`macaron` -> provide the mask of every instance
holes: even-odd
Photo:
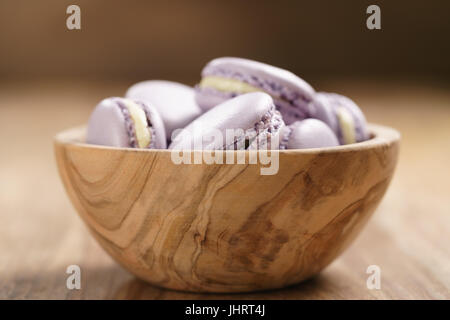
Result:
[[[220,104],[203,114],[182,130],[176,137],[169,147],[169,149],[185,150],[233,150],[256,149],[278,149],[279,143],[279,135],[281,130],[284,126],[283,120],[279,112],[277,111],[272,98],[268,94],[261,92],[254,92],[241,95],[226,101]]]
[[[171,135],[173,131],[184,127],[200,115],[202,111],[196,102],[193,88],[180,83],[160,80],[153,80],[136,83],[126,91],[126,97],[143,101],[148,103],[156,108],[160,115],[165,127],[167,139],[171,140]]]
[[[341,144],[347,144],[364,141],[369,138],[366,119],[363,113],[355,102],[349,98],[339,94],[333,93],[319,92],[314,95],[310,116],[323,121],[333,130]]]
[[[290,125],[286,126],[282,129],[280,147],[281,150],[286,149],[296,149],[317,148],[338,146],[339,142],[336,136],[327,124],[317,119],[306,119],[301,121],[297,121]]]
[[[154,149],[166,149],[166,139],[164,125],[156,109],[152,106],[144,102],[138,100],[115,97],[103,99],[96,107],[89,118],[87,130],[87,143],[117,147],[141,148]]]
[[[286,124],[289,124],[308,117],[309,111],[309,104],[312,100],[315,92],[313,88],[306,82],[291,72],[286,70],[263,63],[246,59],[231,57],[224,57],[212,60],[205,66],[201,73],[202,77],[201,81],[195,88],[197,102],[202,109],[208,110],[222,102],[241,94],[252,92],[261,91],[268,94],[272,97],[277,108],[281,113]]]

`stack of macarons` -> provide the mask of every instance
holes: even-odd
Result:
[[[93,111],[88,122],[87,135],[87,143],[119,147],[158,149],[210,150],[275,149],[296,149],[330,147],[364,141],[369,138],[366,120],[361,110],[351,99],[335,93],[316,92],[308,83],[289,71],[255,61],[239,58],[224,57],[212,60],[203,68],[201,81],[193,88],[176,82],[155,80],[140,82],[130,87],[124,97],[113,97],[102,100]]]

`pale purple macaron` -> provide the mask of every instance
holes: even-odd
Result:
[[[280,114],[276,109],[272,98],[268,94],[261,92],[247,93],[231,99],[230,99],[207,111],[178,133],[168,149],[183,150],[233,150],[256,149],[278,149],[279,145],[279,137],[281,130],[284,126],[283,120]]]
[[[369,138],[366,119],[363,113],[353,100],[347,97],[334,93],[319,92],[315,94],[314,99],[311,104],[310,112],[310,116],[323,121],[333,130],[341,144],[346,144],[364,141]]]
[[[306,119],[301,121],[297,121],[290,125],[283,128],[281,135],[280,149],[296,149],[317,148],[338,146],[339,142],[336,136],[327,124],[317,119]]]
[[[156,109],[147,103],[137,100],[114,97],[103,99],[96,107],[89,118],[87,130],[87,143],[117,147],[160,149],[166,149],[166,139],[164,125]]]
[[[193,88],[180,83],[170,81],[158,80],[150,80],[137,83],[130,87],[125,94],[127,98],[137,99],[148,103],[156,108],[160,115],[165,127],[167,139],[171,140],[171,135],[174,130],[183,128],[200,115],[202,111],[195,101],[195,94]]]
[[[285,122],[288,124],[309,117],[309,104],[312,100],[315,91],[308,83],[289,71],[263,63],[246,59],[231,57],[224,57],[212,60],[206,65],[202,71],[202,78],[200,82],[196,87],[196,98],[197,102],[202,109],[208,110],[221,103],[229,99],[241,94],[257,91],[261,91],[268,94],[272,97],[277,108],[281,113]]]

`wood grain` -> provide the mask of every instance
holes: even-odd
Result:
[[[361,230],[381,199],[393,175],[397,159],[399,136],[397,132],[386,127],[370,126],[375,137],[363,143],[321,150],[294,150],[275,152],[279,162],[277,174],[261,175],[261,164],[249,164],[250,152],[244,152],[247,164],[177,164],[172,161],[170,151],[108,148],[84,144],[85,129],[72,129],[59,134],[55,140],[55,152],[60,173],[71,200],[94,236],[112,257],[138,277],[160,287],[195,292],[241,292],[279,288],[297,283],[317,274],[343,251]],[[188,157],[205,156],[201,151]],[[231,151],[226,156],[234,156],[237,152]]]
[[[402,133],[402,144],[396,171],[390,187],[370,221],[351,246],[317,276],[301,284],[281,289],[254,293],[232,294],[199,294],[162,289],[137,279],[111,259],[91,236],[75,211],[67,196],[56,169],[52,140],[56,132],[85,123],[94,105],[102,98],[124,92],[129,83],[76,82],[72,79],[68,81],[30,83],[14,82],[0,83],[0,146],[2,150],[0,160],[0,299],[7,299],[240,299],[450,299],[450,248],[448,244],[450,240],[450,172],[448,168],[450,152],[446,145],[450,138],[448,127],[450,120],[450,89],[445,83],[404,81],[400,82],[342,79],[314,84],[324,90],[340,92],[352,96],[363,108],[370,121],[394,127]],[[80,265],[82,272],[82,290],[67,290],[66,285],[66,267],[72,264]],[[374,263],[381,268],[381,290],[369,290],[366,286],[366,268]]]

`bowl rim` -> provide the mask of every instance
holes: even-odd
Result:
[[[328,147],[301,149],[269,150],[272,152],[278,152],[281,154],[312,154],[332,152],[332,153],[371,149],[392,144],[400,141],[401,137],[400,132],[391,127],[372,123],[368,123],[368,127],[371,138],[368,140],[351,144]],[[82,125],[64,130],[56,134],[54,138],[55,145],[60,145],[69,146],[86,149],[113,150],[125,152],[169,153],[173,151],[186,152],[211,152],[211,150],[184,150],[158,149],[124,148],[90,144],[80,141],[85,134],[87,127],[86,125]],[[252,152],[258,152],[258,150],[227,150],[224,152],[243,152],[247,153]]]

